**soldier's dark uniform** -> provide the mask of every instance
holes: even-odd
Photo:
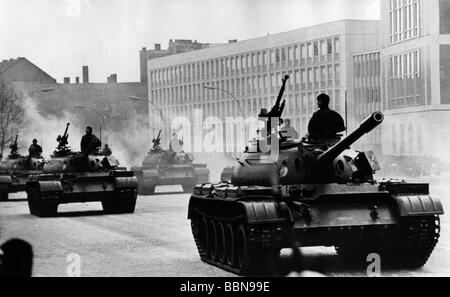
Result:
[[[29,155],[30,157],[34,157],[36,158],[40,157],[43,151],[41,146],[37,144],[33,143],[29,148]]]
[[[309,123],[308,127],[308,131],[310,138],[320,139],[337,137],[335,135],[346,130],[345,123],[343,119],[340,114],[335,111],[331,110],[328,106],[329,102],[329,96],[323,94],[318,97],[318,99],[320,110],[314,113],[312,118]]]
[[[106,156],[108,157],[112,155],[112,151],[111,150],[107,144],[105,144],[104,148],[102,150],[102,155]]]
[[[80,145],[82,154],[83,153],[87,153],[89,154],[98,152],[98,150],[101,146],[102,145],[100,140],[93,134],[87,134],[83,136],[81,140],[81,145]]]

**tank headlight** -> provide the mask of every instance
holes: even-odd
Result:
[[[287,167],[286,166],[282,166],[279,171],[279,176],[282,178],[286,177],[289,171]]]
[[[63,164],[62,166],[62,170],[66,170],[67,167],[66,164]]]

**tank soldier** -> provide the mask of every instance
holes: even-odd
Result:
[[[111,156],[112,154],[112,152],[108,144],[105,144],[103,149],[102,150],[102,155],[103,155],[107,157]]]
[[[282,127],[281,132],[283,136],[292,139],[299,139],[299,135],[295,128],[291,126],[291,120],[289,119],[285,119],[284,122],[285,125]]]
[[[84,154],[88,154],[97,153],[101,147],[101,141],[91,132],[93,131],[92,127],[87,127],[86,129],[86,133],[83,137],[82,136],[80,148],[81,146],[81,152]]]
[[[320,139],[335,138],[338,133],[345,131],[345,124],[343,118],[336,111],[329,109],[330,98],[327,94],[322,94],[317,97],[317,101],[319,109],[318,111],[314,113],[312,118],[309,123],[308,128],[309,137],[315,139]]]
[[[40,158],[43,151],[42,148],[38,143],[37,139],[33,139],[31,146],[29,148],[29,157],[34,158]]]

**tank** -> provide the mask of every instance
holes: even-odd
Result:
[[[263,136],[249,146],[234,168],[230,183],[196,185],[190,199],[188,214],[200,258],[205,262],[240,275],[270,274],[282,248],[318,246],[334,247],[345,261],[365,261],[369,253],[378,253],[383,256],[383,261],[390,259],[393,265],[403,268],[416,268],[425,265],[438,241],[440,229],[439,216],[443,214],[443,208],[439,200],[430,196],[429,184],[413,183],[393,180],[377,182],[372,175],[380,169],[374,153],[351,150],[350,146],[382,123],[384,118],[382,112],[376,112],[361,123],[358,129],[344,137],[337,135],[335,139],[311,139],[307,136],[301,140],[288,139],[272,130],[272,120],[281,118],[285,101],[280,105],[286,82],[290,77],[285,77],[275,105],[270,112],[263,110],[259,119],[266,121],[267,141],[271,144],[274,139],[279,139],[279,153],[261,149]]]
[[[25,187],[28,176],[39,173],[42,169],[45,160],[41,157],[22,156],[18,152],[18,135],[17,135],[14,142],[10,147],[10,155],[4,160],[0,161],[0,201],[7,201],[9,197],[9,193],[12,193],[25,191]]]
[[[117,214],[134,213],[137,196],[137,180],[133,172],[119,167],[119,162],[112,156],[104,156],[96,153],[90,154],[85,154],[74,152],[68,147],[68,135],[69,123],[67,126],[64,135],[58,137],[59,146],[49,160],[45,162],[41,173],[29,176],[26,187],[29,208],[31,214],[40,217],[51,217],[56,215],[59,204],[94,202],[101,202],[104,212],[108,214]]]
[[[133,168],[139,183],[138,192],[141,195],[153,195],[157,186],[176,185],[182,185],[184,192],[191,193],[195,185],[201,183],[207,183],[209,180],[209,170],[206,164],[198,164],[194,163],[194,158],[192,154],[182,152],[175,152],[170,145],[169,150],[163,150],[160,144],[161,130],[156,138],[152,140],[153,144],[152,148],[144,159],[141,167],[137,167]]]

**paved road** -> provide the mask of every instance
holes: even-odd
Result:
[[[189,194],[162,194],[154,196],[143,196],[139,197],[135,214],[115,216],[101,215],[101,205],[96,203],[65,205],[60,207],[60,216],[56,218],[42,219],[30,216],[24,193],[13,194],[14,201],[0,203],[0,242],[15,237],[24,239],[33,244],[35,256],[34,276],[66,276],[67,264],[67,256],[72,253],[81,255],[81,276],[234,276],[226,272],[203,263],[199,259],[192,238],[189,223],[186,218]],[[383,275],[390,276],[450,276],[450,260],[450,215],[442,217],[442,233],[440,242],[427,265],[422,269],[411,271],[383,271]],[[319,247],[303,249],[307,263],[316,267],[326,268],[326,275],[335,276],[365,276],[364,271],[343,266],[332,248]],[[282,251],[282,261],[288,259],[289,251]],[[444,186],[436,190],[441,193],[448,192]]]

